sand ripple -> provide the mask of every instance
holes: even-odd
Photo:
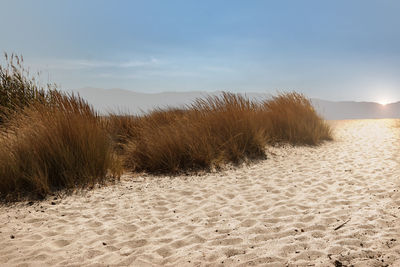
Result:
[[[125,176],[120,184],[98,189],[84,193],[28,205],[24,203],[0,207],[0,265],[5,266],[150,266],[159,265],[182,266],[250,266],[254,265],[271,266],[332,266],[338,264],[360,266],[400,266],[400,139],[394,128],[395,120],[332,121],[337,141],[324,144],[318,148],[304,147],[271,148],[269,158],[253,165],[200,176],[180,177]]]

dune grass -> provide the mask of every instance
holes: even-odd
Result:
[[[64,95],[53,92],[53,105],[44,105],[40,103],[33,104],[18,113],[4,126],[0,139],[0,195],[4,198],[18,197],[25,194],[41,198],[54,191],[67,188],[83,187],[103,182],[109,176],[117,178],[122,170],[119,161],[114,155],[111,141],[107,133],[102,127],[98,117],[89,105],[80,98],[70,95]]]
[[[0,124],[12,116],[13,113],[29,105],[33,102],[39,102],[44,103],[49,101],[49,94],[46,94],[46,90],[56,89],[54,85],[49,84],[45,87],[39,83],[37,77],[30,74],[29,70],[23,66],[23,57],[13,54],[9,56],[6,52],[4,55],[6,65],[0,65]]]
[[[78,187],[83,187],[103,182],[107,177],[118,178],[122,170],[122,165],[115,155],[111,138],[101,122],[100,118],[90,105],[78,96],[64,94],[56,90],[49,88],[45,89],[29,75],[22,65],[22,59],[13,55],[8,60],[8,66],[0,68],[0,199],[16,200],[22,197],[41,198],[52,192],[65,188],[70,189]]]
[[[109,114],[109,116],[103,118],[103,122],[114,142],[116,150],[119,154],[124,150],[124,146],[131,140],[134,140],[138,138],[141,131],[141,127],[148,122],[152,121],[158,125],[162,125],[169,124],[174,121],[182,117],[186,112],[186,110],[179,109],[175,108],[170,108],[166,109],[156,109],[152,111],[150,115],[140,116],[134,116],[127,114],[119,115],[113,114]]]
[[[251,116],[256,116],[258,111],[252,107],[252,103],[237,95],[225,93],[222,99],[212,97],[197,101],[185,110],[157,110],[146,115],[135,119],[134,126],[134,138],[127,138],[125,147],[124,160],[126,167],[135,171],[143,171],[159,173],[175,173],[183,171],[205,169],[212,167],[217,167],[226,162],[237,162],[246,157],[252,157],[256,155],[263,155],[264,142],[262,136],[262,129],[253,123]]]
[[[197,100],[182,109],[156,109],[142,116],[116,116],[100,117],[89,104],[79,97],[62,93],[51,87],[44,88],[22,67],[22,57],[6,57],[8,66],[0,68],[0,199],[18,199],[22,196],[37,197],[41,198],[57,190],[84,187],[104,182],[108,178],[118,178],[124,169],[137,172],[162,173],[170,174],[219,168],[228,163],[236,164],[252,159],[265,158],[265,146],[284,142],[296,145],[316,145],[323,141],[331,139],[331,132],[329,127],[318,115],[307,98],[297,93],[287,93],[262,101],[251,101],[240,94],[224,93],[219,96],[211,96]]]
[[[120,145],[126,168],[135,171],[143,171],[155,173],[176,173],[195,170],[217,168],[227,163],[239,163],[248,159],[261,158],[265,157],[265,145],[286,142],[296,145],[317,145],[322,141],[331,139],[330,127],[317,115],[309,100],[302,95],[297,93],[282,94],[269,100],[258,102],[251,101],[239,94],[224,93],[220,96],[198,99],[183,110],[169,109],[163,110],[159,109],[140,117],[119,116],[111,115],[111,130]]]
[[[324,140],[332,140],[332,136],[331,129],[328,124],[324,122],[322,118],[317,113],[309,100],[304,95],[294,92],[288,93],[280,94],[267,101],[262,102],[267,110],[268,124],[268,136],[270,143],[285,142],[295,145],[317,145]]]

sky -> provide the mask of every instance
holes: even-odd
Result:
[[[291,0],[262,1],[216,0],[153,0],[133,1],[72,0],[66,1],[44,0],[0,0],[0,51],[24,55],[25,65],[33,70],[41,70],[41,77],[44,82],[53,82],[66,90],[86,87],[119,88],[140,92],[152,93],[166,91],[206,91],[257,92],[298,91],[310,97],[332,100],[344,100],[390,102],[400,101],[400,1],[396,0]]]

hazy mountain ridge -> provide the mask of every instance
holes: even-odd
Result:
[[[78,93],[104,115],[108,112],[115,112],[137,114],[141,114],[157,107],[181,107],[190,103],[197,98],[203,97],[209,95],[220,95],[221,91],[210,92],[202,91],[180,92],[144,93],[135,92],[121,89],[109,89],[91,88],[87,87],[81,89],[73,90],[73,92]],[[332,120],[339,119],[368,119],[391,118],[400,118],[400,102],[388,104],[384,106],[378,103],[372,102],[338,101],[330,101],[318,99],[311,99],[314,106],[318,112],[326,119]],[[244,93],[249,98],[254,100],[271,97],[271,94],[265,93],[251,93]]]
[[[332,120],[337,119],[370,119],[393,118],[400,118],[400,102],[393,103],[385,105],[373,102],[340,101],[330,101],[318,99],[312,99],[312,102],[315,108],[324,118]]]
[[[158,107],[162,108],[165,107],[182,107],[192,102],[197,98],[201,98],[210,95],[220,95],[222,91],[207,92],[203,91],[177,92],[146,93],[142,93],[119,89],[111,89],[91,88],[87,87],[81,89],[73,90],[74,93],[78,93],[98,110],[102,113],[106,113],[111,111],[118,112],[123,112],[135,114],[143,113]],[[245,93],[246,96],[254,100],[272,96],[270,94],[262,93]]]

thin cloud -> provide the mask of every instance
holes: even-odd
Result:
[[[204,67],[205,72],[206,71],[215,72],[223,72],[227,73],[234,72],[234,69],[228,67],[218,66],[208,66]]]
[[[152,58],[148,60],[134,60],[122,62],[114,61],[108,61],[88,60],[84,59],[64,60],[48,60],[44,63],[39,62],[34,64],[37,68],[41,69],[45,68],[51,70],[77,70],[90,69],[109,68],[113,68],[117,69],[119,68],[123,69],[127,68],[150,67],[160,65],[162,61]]]
[[[172,78],[195,77],[205,77],[204,73],[192,71],[178,70],[170,70],[166,69],[164,70],[142,70],[136,71],[132,73],[124,73],[106,72],[100,73],[99,72],[98,77],[104,78],[121,79],[143,79],[166,78]]]
[[[118,64],[118,67],[125,68],[137,67],[146,66],[151,66],[158,65],[161,63],[158,59],[152,58],[148,61],[131,61]]]

